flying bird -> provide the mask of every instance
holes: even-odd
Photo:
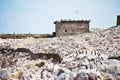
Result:
[[[81,11],[77,10],[73,12],[78,15],[81,13],[79,12]]]

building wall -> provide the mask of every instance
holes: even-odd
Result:
[[[82,33],[89,32],[89,21],[64,21],[62,22],[57,22],[55,23],[56,27],[56,36],[60,36],[69,35],[73,35]]]
[[[120,25],[120,15],[118,16],[117,17],[117,25]]]

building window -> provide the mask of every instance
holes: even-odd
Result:
[[[67,29],[65,29],[65,32],[67,32]]]

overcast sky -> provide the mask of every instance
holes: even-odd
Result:
[[[119,15],[120,15],[120,0],[0,0],[0,33],[14,33],[12,32],[19,33],[53,33],[51,32],[55,31],[55,25],[52,23],[56,20],[67,19],[77,20],[84,19],[91,19],[90,26],[90,27],[95,28],[107,28],[116,25],[116,16]]]

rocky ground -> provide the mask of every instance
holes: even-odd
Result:
[[[87,33],[73,36],[69,36],[50,38],[40,38],[36,39],[32,38],[18,39],[0,39],[0,80],[120,80],[120,26],[116,26],[118,27],[114,27],[104,30],[98,31],[94,31],[90,33]]]

